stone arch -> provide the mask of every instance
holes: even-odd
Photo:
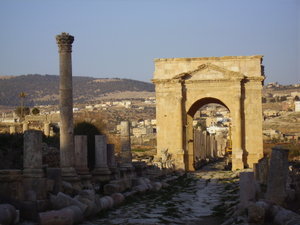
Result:
[[[241,169],[247,166],[251,167],[255,163],[263,156],[262,137],[262,113],[261,96],[262,82],[264,78],[262,62],[262,56],[227,56],[225,57],[187,58],[155,59],[155,69],[153,82],[156,89],[156,109],[157,131],[157,148],[158,156],[162,149],[168,149],[174,160],[176,169],[193,170],[193,154],[189,147],[189,138],[191,135],[191,117],[198,106],[207,102],[218,103],[225,106],[229,109],[232,121],[233,150],[232,157],[232,170]]]
[[[195,115],[196,112],[203,106],[213,103],[218,104],[223,106],[230,112],[229,108],[224,102],[217,98],[211,97],[205,97],[195,101],[188,109],[186,115],[186,121],[185,132],[186,138],[185,136],[186,141],[186,145],[185,164],[185,169],[191,171],[195,170],[194,169],[195,153],[194,142],[194,136],[193,119]]]

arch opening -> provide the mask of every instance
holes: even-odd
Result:
[[[186,147],[187,151],[186,162],[188,166],[187,170],[192,170],[199,169],[208,162],[225,156],[226,155],[231,155],[232,150],[231,131],[231,117],[229,108],[220,100],[215,98],[203,98],[196,101],[190,108],[187,113]]]

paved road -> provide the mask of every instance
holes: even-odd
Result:
[[[141,195],[137,195],[128,200],[123,206],[103,213],[97,218],[86,222],[82,225],[111,224],[133,225],[142,224],[148,225],[161,224],[178,224],[193,225],[197,224],[210,225],[218,225],[222,223],[223,217],[225,212],[224,203],[228,205],[235,203],[236,199],[237,184],[234,178],[236,174],[230,171],[222,171],[224,164],[221,162],[207,166],[199,171],[185,175],[172,183],[169,187],[157,192]]]

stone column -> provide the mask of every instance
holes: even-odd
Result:
[[[50,136],[50,124],[51,123],[47,122],[45,123],[44,124],[44,135],[46,136]]]
[[[87,145],[87,136],[85,135],[76,135],[74,136],[75,148],[75,168],[78,175],[84,175],[89,174],[88,165]]]
[[[10,128],[9,132],[10,130],[10,134],[12,134],[16,133],[16,127],[13,125],[11,125]]]
[[[241,172],[240,175],[240,179],[239,183],[240,187],[240,204],[239,206],[244,209],[244,208],[248,208],[247,207],[250,202],[255,202],[256,198],[256,186],[254,176],[254,172]]]
[[[93,177],[94,175],[95,180],[100,181],[104,181],[109,180],[111,172],[108,167],[107,162],[107,143],[106,136],[104,135],[95,135],[95,168],[93,172]]]
[[[67,33],[62,33],[56,36],[56,40],[59,48],[60,77],[59,93],[60,105],[59,103],[60,109],[60,163],[62,170],[62,175],[63,179],[71,181],[76,176],[76,172],[74,168],[74,151],[73,128],[73,108],[72,85],[72,65],[71,60],[72,44],[75,38]]]
[[[117,164],[116,165],[115,154],[115,148],[114,144],[107,144],[107,163],[109,168],[116,168]]]
[[[24,166],[23,175],[23,186],[24,200],[33,201],[46,199],[47,195],[46,184],[46,180],[44,177],[44,173],[42,167],[42,132],[35,130],[27,130],[24,134],[24,138],[23,161],[23,168]]]
[[[288,156],[289,150],[285,149],[281,149],[280,147],[276,147],[272,149],[272,150],[270,162],[270,166],[269,170],[267,186],[266,199],[280,205],[282,204],[287,196],[286,187],[287,180],[288,174]]]
[[[24,121],[22,125],[23,127],[23,133],[28,130],[29,126],[29,123],[26,121]]]
[[[23,161],[23,165],[24,169],[23,172],[24,176],[35,177],[43,177],[42,162],[42,133],[41,131],[33,130],[29,130],[24,132],[24,144]]]
[[[129,121],[122,121],[121,124],[121,132],[120,136],[121,142],[121,150],[120,154],[121,158],[121,167],[125,167],[132,168],[132,156],[131,152],[130,133],[130,126]]]
[[[232,152],[232,170],[243,169],[244,169],[243,157],[242,140],[242,129],[241,110],[241,96],[236,96],[235,101],[236,101],[235,108],[233,113],[232,136],[233,147]]]

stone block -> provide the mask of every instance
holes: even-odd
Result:
[[[112,198],[114,202],[114,205],[117,206],[123,203],[125,199],[124,195],[120,193],[115,193],[111,195]]]
[[[265,217],[266,211],[265,213],[265,208],[258,204],[252,203],[251,202],[248,206],[247,211],[248,209],[248,222],[251,223],[260,224],[264,224]]]
[[[62,184],[61,169],[59,168],[47,168],[46,171],[46,176],[47,178],[52,180],[54,181],[53,192],[55,194],[56,194],[62,190]]]
[[[276,147],[272,149],[268,179],[267,186],[266,199],[270,201],[279,205],[281,205],[285,200],[287,196],[287,193],[286,186],[288,175],[288,154],[289,150],[278,148],[280,147]]]
[[[240,182],[239,180],[240,188],[240,204],[241,208],[247,208],[248,204],[252,201],[255,201],[256,197],[256,186],[254,178],[254,173],[252,172],[241,172],[240,175]]]
[[[107,195],[122,191],[123,188],[118,184],[106,184],[105,186],[104,184],[103,191],[104,189],[104,194],[109,194]]]
[[[6,225],[15,224],[15,223],[18,219],[18,214],[14,206],[13,206],[9,204],[0,204],[0,224],[2,225]]]
[[[50,201],[54,209],[61,209],[69,206],[74,205],[80,208],[83,214],[87,208],[87,205],[86,205],[82,203],[76,199],[72,198],[69,196],[61,192],[60,192],[56,195],[58,196],[51,195],[50,197]]]
[[[105,196],[105,197],[100,198],[101,208],[104,209],[109,209],[113,207],[114,206],[114,202],[113,198],[109,196]]]

